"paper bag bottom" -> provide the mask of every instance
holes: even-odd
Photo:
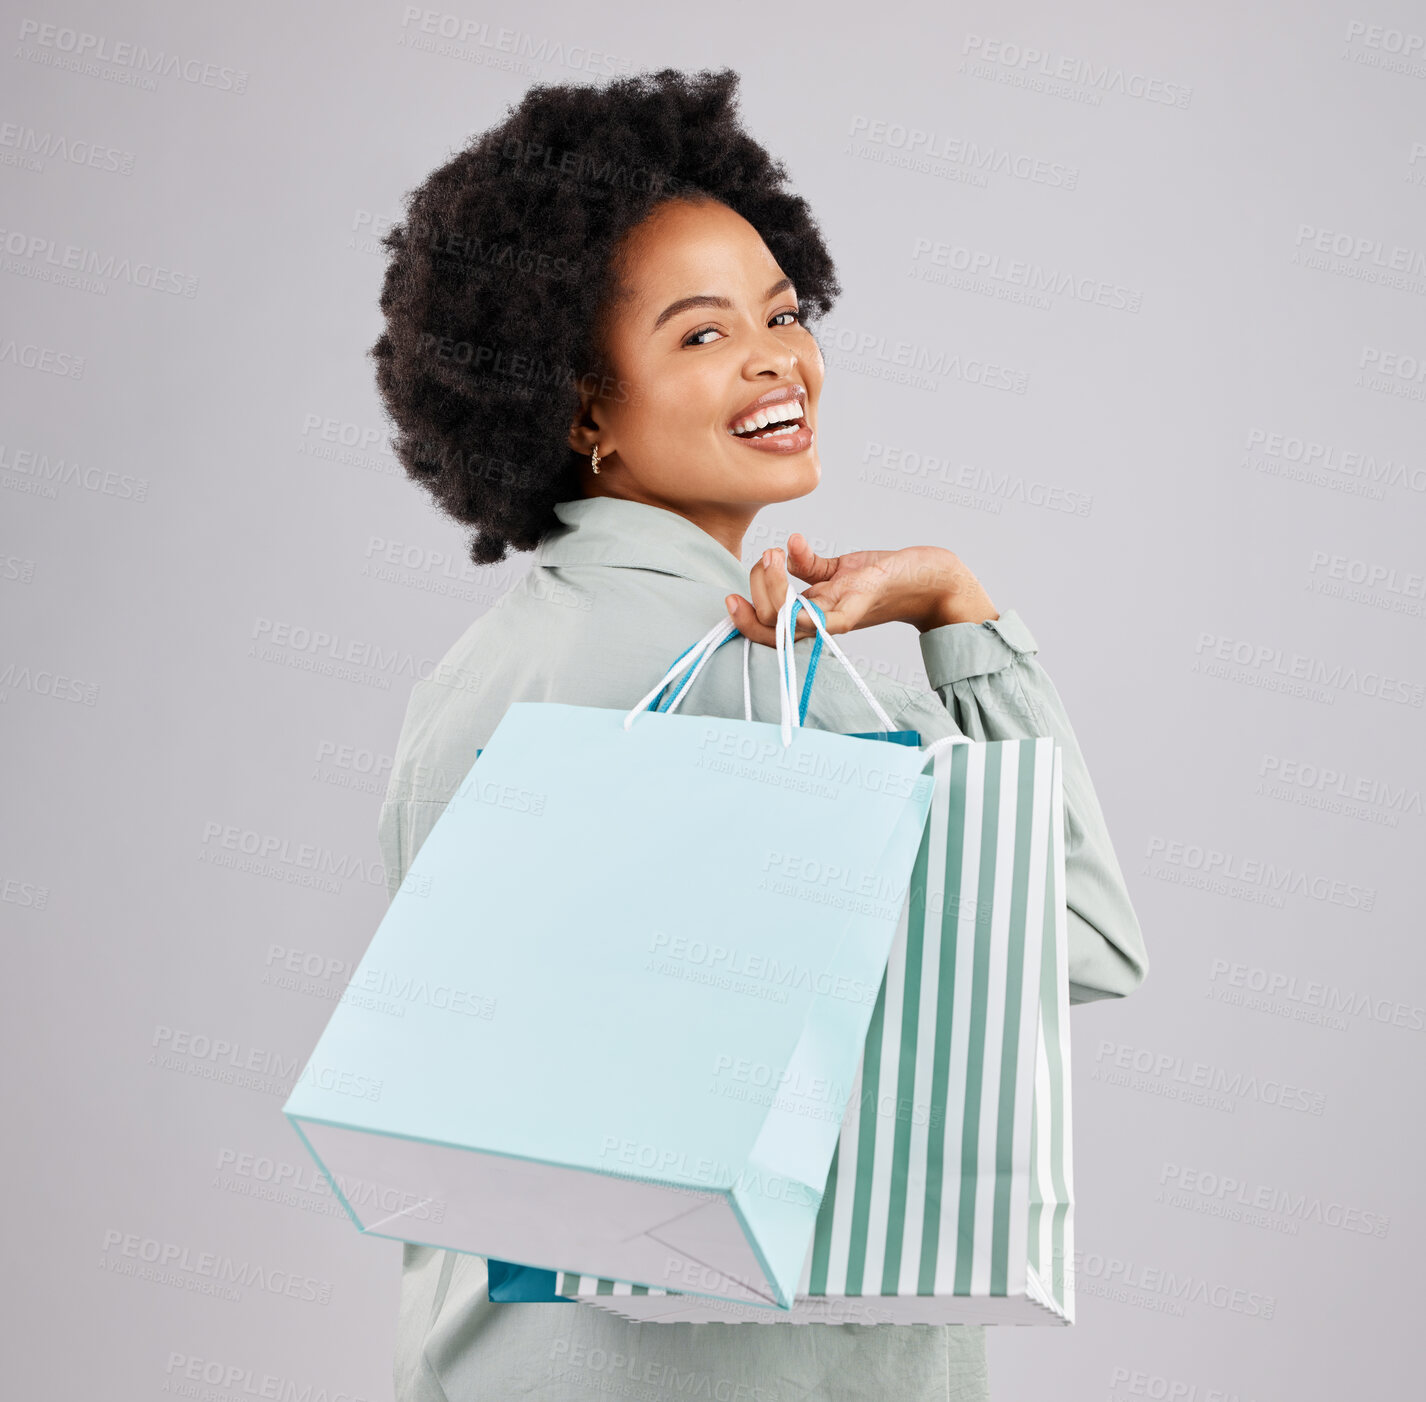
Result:
[[[790,1312],[745,1307],[734,1302],[653,1290],[605,1279],[602,1285],[596,1278],[563,1273],[556,1276],[557,1293],[639,1323],[716,1323],[911,1325],[1073,1325],[1073,1306],[1065,1313],[1033,1269],[1027,1273],[1026,1293],[1016,1296],[797,1296]]]

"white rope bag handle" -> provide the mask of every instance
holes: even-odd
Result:
[[[789,716],[793,727],[800,725],[794,651],[791,645],[794,634],[792,610],[794,600],[803,596],[789,594],[778,614],[777,626],[789,646],[779,650],[779,658],[785,657],[786,666],[782,674],[784,685],[781,697],[783,745],[790,743]],[[806,611],[833,655],[841,662],[876,713],[887,731],[894,729],[894,725],[825,625],[820,609],[806,606]],[[967,736],[956,734],[940,738],[922,749],[922,753],[932,759],[945,748],[956,743],[971,743]]]
[[[638,702],[625,717],[624,728],[629,728],[636,716],[672,681],[692,667],[663,714],[674,711],[713,652],[737,629],[731,617],[725,617],[667,671],[659,683]],[[799,727],[795,658],[791,645],[793,638],[792,610],[797,600],[805,608],[808,601],[790,592],[776,618],[775,647],[780,664],[779,708],[784,746],[790,744],[792,730]],[[894,729],[892,721],[825,627],[818,610],[807,606],[806,610],[830,648],[868,701],[884,728]],[[752,720],[749,663],[751,639],[744,637],[744,692],[745,720]]]
[[[793,611],[795,600],[808,614],[834,657],[842,664],[887,731],[894,729],[894,724],[826,627],[820,611],[800,594],[789,593],[776,617],[775,644],[779,665],[779,706],[783,746],[791,744],[792,730],[801,727],[796,680]],[[731,617],[725,617],[669,668],[657,684],[625,715],[623,726],[627,730],[639,714],[674,680],[687,673],[664,714],[673,713],[710,657],[737,628]],[[743,653],[744,720],[752,721],[749,663],[752,640],[745,635]],[[957,743],[972,743],[967,736],[956,734],[940,738],[922,749],[924,756],[935,757],[944,748]]]

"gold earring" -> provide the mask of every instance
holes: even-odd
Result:
[[[599,474],[600,470],[599,464],[600,456],[597,442],[593,448],[591,456],[591,465],[593,473]]]

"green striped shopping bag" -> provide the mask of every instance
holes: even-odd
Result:
[[[1064,900],[1064,819],[1060,749],[1052,736],[956,745],[934,757],[935,795],[829,1174],[793,1309],[752,1306],[699,1294],[699,1265],[667,1282],[639,1284],[559,1273],[558,1293],[642,1322],[1070,1324],[1074,1317],[1071,1273],[1073,1211],[1067,927]]]

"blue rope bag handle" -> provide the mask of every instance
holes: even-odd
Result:
[[[820,630],[815,632],[813,646],[804,683],[799,700],[799,724],[805,723],[813,681],[823,646],[823,638]],[[647,706],[646,710],[663,712],[676,702],[691,681],[689,676],[680,677],[677,685],[669,684],[674,689],[665,688],[666,694],[657,698]],[[815,610],[825,625],[825,614],[815,602],[798,595],[794,600],[789,615],[789,623],[794,629],[798,608],[805,607]],[[721,641],[713,651],[743,636],[735,630]],[[675,664],[683,658],[696,647],[696,643],[684,649],[675,660]]]

